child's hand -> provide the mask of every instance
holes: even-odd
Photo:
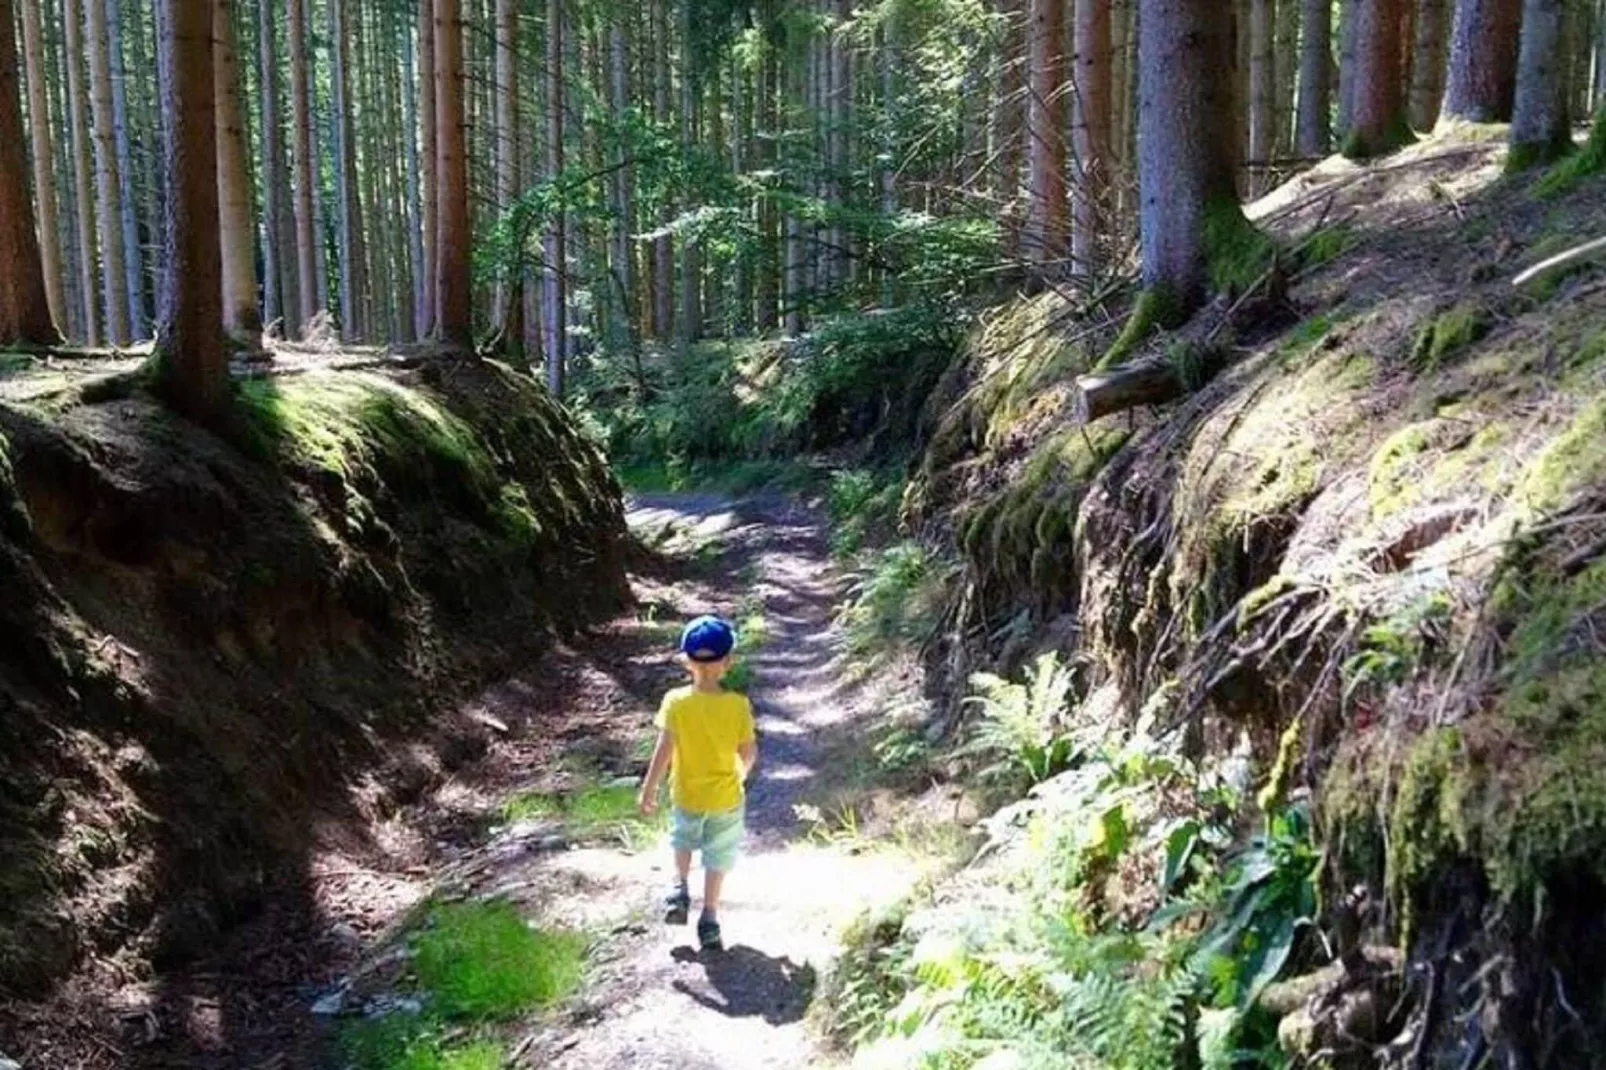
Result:
[[[638,809],[643,816],[652,817],[658,809],[657,791],[649,793],[644,787],[638,794]]]

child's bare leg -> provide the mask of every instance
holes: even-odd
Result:
[[[716,917],[719,909],[725,873],[711,870],[705,870],[703,905],[703,916],[709,918]]]
[[[675,851],[675,863],[678,885],[684,887],[688,884],[690,870],[692,863],[693,851]]]

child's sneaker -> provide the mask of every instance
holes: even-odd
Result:
[[[687,923],[689,919],[690,897],[688,888],[682,884],[677,884],[665,899],[665,911],[664,920],[666,924],[675,925],[682,925]]]
[[[698,921],[697,931],[700,947],[704,952],[722,951],[723,947],[720,926],[716,919],[705,916]]]

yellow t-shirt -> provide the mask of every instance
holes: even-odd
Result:
[[[742,768],[737,748],[756,739],[751,704],[744,695],[733,692],[699,692],[688,686],[670,691],[663,700],[657,720],[658,727],[670,734],[674,744],[671,779],[674,804],[681,809],[698,815],[732,810],[743,802]]]

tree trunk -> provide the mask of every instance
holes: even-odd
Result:
[[[1510,137],[1509,170],[1519,170],[1555,160],[1573,149],[1569,103],[1569,51],[1566,38],[1567,0],[1526,0],[1521,33],[1520,65]]]
[[[1332,55],[1331,50],[1332,7],[1331,0],[1303,0],[1304,8],[1300,60],[1297,147],[1299,155],[1312,158],[1326,156],[1331,148],[1330,112]]]
[[[423,183],[433,158],[421,155],[419,144],[419,84],[414,30],[404,25],[400,31],[403,52],[402,119],[401,136],[404,141],[408,253],[411,281],[412,322],[405,327],[404,339],[420,340],[429,334],[422,292],[428,288],[430,279],[426,249],[428,239],[423,204]],[[426,75],[424,81],[432,81],[432,75]]]
[[[335,181],[340,321],[341,340],[350,343],[366,334],[360,305],[364,293],[360,233],[353,116],[350,74],[350,36],[345,8],[348,0],[331,0],[329,8],[332,110],[335,164]]]
[[[260,347],[261,317],[257,296],[253,240],[253,209],[250,173],[247,166],[246,139],[240,94],[232,0],[213,0],[214,113],[218,128],[216,136],[220,255],[221,261],[224,329],[239,344],[252,350]]]
[[[674,253],[672,236],[665,234],[654,240],[654,299],[653,334],[660,339],[668,339],[674,332]],[[669,95],[670,91],[669,42],[667,4],[672,0],[648,0],[652,8],[654,51],[654,112],[657,123],[666,124],[670,122]],[[660,226],[667,226],[673,219],[673,209],[665,198],[659,219]]]
[[[469,208],[464,98],[463,25],[459,0],[434,0],[436,131],[438,147],[437,156],[438,223],[435,308],[437,313],[436,338],[445,346],[464,351],[472,350],[471,260],[472,226]]]
[[[116,124],[113,104],[109,39],[104,0],[83,0],[89,51],[93,135],[102,253],[102,285],[108,339],[116,346],[126,346],[130,340],[128,306],[128,279],[122,225],[122,184],[116,147]]]
[[[519,193],[518,105],[517,7],[516,0],[496,0],[496,50],[497,212],[506,220]],[[509,351],[517,350],[523,341],[518,316],[523,307],[519,284],[522,278],[522,255],[513,256],[514,250],[510,250],[500,267],[494,326]]]
[[[1356,93],[1355,63],[1356,57],[1356,27],[1360,0],[1340,0],[1340,37],[1338,70],[1339,74],[1339,96],[1335,131],[1340,141],[1346,138],[1352,126],[1353,106]]]
[[[1299,54],[1302,14],[1302,0],[1278,0],[1275,56],[1276,92],[1274,114],[1275,132],[1273,156],[1287,155],[1293,146]]]
[[[1075,422],[1079,425],[1087,425],[1105,416],[1142,406],[1162,404],[1185,395],[1187,389],[1171,362],[1164,360],[1146,360],[1077,377],[1074,402]]]
[[[45,54],[40,7],[38,0],[23,0],[21,5],[27,77],[28,110],[34,186],[38,206],[37,229],[48,308],[53,322],[64,327],[67,323],[67,304],[63,288],[65,269],[57,224],[58,212],[56,197],[54,160],[50,128],[51,116],[45,69]],[[4,77],[5,57],[0,55],[0,77]],[[9,207],[4,210],[7,220],[17,218]],[[20,293],[23,287],[6,286]],[[5,112],[0,110],[0,121],[5,121]],[[3,6],[10,7],[10,0],[4,0]]]
[[[1352,122],[1345,141],[1345,153],[1351,157],[1366,158],[1384,154],[1412,140],[1404,95],[1406,43],[1399,35],[1404,0],[1360,0],[1357,4],[1355,51],[1355,76],[1356,94],[1352,103]]]
[[[438,272],[439,198],[437,109],[435,95],[435,48],[433,0],[419,0],[418,27],[418,56],[419,90],[418,100],[421,201],[420,215],[423,245],[423,273],[417,281],[417,332],[420,339],[432,336],[436,326],[435,288]]]
[[[285,161],[281,115],[275,5],[263,3],[258,6],[259,81],[262,117],[262,149],[265,167],[264,188],[264,237],[265,317],[268,321],[281,320],[281,331],[288,338],[301,321],[295,257],[289,255],[294,243],[294,230],[287,204],[289,176]]]
[[[1266,187],[1268,171],[1275,145],[1276,78],[1275,57],[1275,0],[1249,0],[1248,34],[1249,42],[1248,159],[1251,195],[1256,196]]]
[[[611,267],[620,302],[619,318],[623,328],[622,343],[633,353],[636,347],[635,331],[637,299],[635,289],[634,249],[632,239],[632,221],[634,217],[633,175],[628,157],[629,147],[621,144],[618,158],[614,162],[616,169],[610,180],[610,197],[613,203],[613,217],[611,229]],[[613,115],[626,116],[632,107],[627,28],[617,20],[609,30],[609,85]]]
[[[689,232],[681,242],[681,302],[679,339],[684,346],[696,341],[702,336],[702,257],[697,239]],[[682,151],[689,156],[695,151],[695,123],[698,107],[698,86],[691,54],[693,23],[692,7],[695,0],[680,0],[681,71],[680,140]]]
[[[1112,178],[1111,137],[1112,102],[1111,59],[1111,19],[1110,0],[1076,0],[1072,148],[1077,179],[1072,188],[1072,267],[1077,273],[1092,277],[1104,267],[1101,240],[1109,219],[1108,192]]]
[[[85,95],[83,22],[80,0],[63,0],[63,17],[67,55],[68,106],[71,130],[78,245],[79,293],[83,308],[84,340],[87,345],[98,345],[101,339],[100,307],[96,295],[96,277],[99,270],[96,221],[91,182],[91,149]]]
[[[1067,252],[1066,218],[1067,214],[1063,97],[1063,0],[1029,0],[1028,14],[1027,65],[1028,206],[1024,251],[1037,279],[1050,279],[1062,276]]]
[[[291,63],[292,123],[292,145],[294,180],[294,209],[299,291],[298,307],[302,318],[295,326],[298,334],[321,308],[318,286],[319,263],[315,232],[313,145],[310,109],[310,84],[307,53],[308,47],[305,7],[308,0],[288,0],[288,45]]]
[[[1417,15],[1409,104],[1410,119],[1414,129],[1428,131],[1436,127],[1444,95],[1449,0],[1420,0]]]
[[[230,384],[222,318],[215,106],[212,5],[187,0],[158,0],[163,31],[159,38],[162,109],[165,119],[164,160],[168,191],[165,218],[166,261],[161,290],[156,366],[158,391],[181,413],[194,421],[216,425],[229,406]]]
[[[123,45],[125,29],[123,0],[106,0],[108,27],[108,43],[116,151],[120,183],[120,201],[129,330],[132,338],[138,340],[148,337],[149,329],[145,301],[144,271],[138,219],[127,82],[128,78]]]
[[[1139,127],[1142,267],[1143,283],[1163,312],[1161,319],[1176,321],[1203,301],[1208,289],[1212,238],[1248,226],[1235,196],[1230,79],[1221,76],[1233,63],[1231,24],[1220,18],[1214,0],[1141,0],[1139,19],[1140,106]]]
[[[1443,110],[1449,118],[1478,122],[1502,122],[1511,119],[1514,104],[1523,0],[1457,0],[1449,61],[1448,78]]]
[[[28,183],[28,167],[22,121],[18,55],[11,0],[0,0],[0,347],[19,344],[52,345],[60,340],[53,323]],[[38,0],[22,0],[27,5]]]
[[[547,325],[544,341],[547,383],[552,396],[561,398],[564,394],[567,351],[567,300],[565,215],[560,206],[554,213],[545,243],[546,272],[544,286],[544,309]],[[547,145],[549,174],[555,181],[564,171],[564,8],[562,0],[546,0],[547,110]]]

